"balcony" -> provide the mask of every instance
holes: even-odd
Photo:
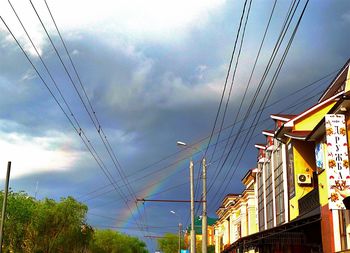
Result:
[[[319,193],[318,188],[316,188],[314,189],[305,195],[305,196],[298,200],[299,208],[299,216],[303,215],[311,211],[320,206],[319,199]]]

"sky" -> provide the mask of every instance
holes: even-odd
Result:
[[[8,1],[0,0],[0,15],[11,30],[52,92],[52,96],[7,29],[4,23],[0,22],[0,168],[1,184],[3,188],[7,161],[12,161],[10,188],[17,191],[23,190],[40,199],[47,197],[55,199],[71,196],[89,205],[88,222],[96,227],[117,229],[145,240],[151,252],[156,249],[156,243],[144,236],[153,235],[160,236],[167,232],[176,233],[178,223],[189,225],[189,203],[134,202],[136,198],[189,200],[189,159],[193,158],[195,165],[196,200],[200,198],[200,159],[205,152],[219,105],[244,3],[240,0],[141,1],[137,0],[121,1],[72,1],[64,0],[47,2],[79,75],[83,90],[56,31],[44,0],[32,0],[33,4],[48,32],[70,75],[64,69],[29,1],[11,0],[12,4],[36,47],[37,52],[32,46],[15,15]],[[241,159],[239,151],[245,134],[240,133],[226,164],[221,168],[218,164],[230,130],[222,131],[214,156],[213,151],[218,135],[213,137],[206,155],[208,162],[208,184],[212,186],[208,194],[208,214],[213,217],[223,197],[229,193],[240,193],[243,189],[241,179],[248,169],[255,167],[257,154],[253,144],[265,141],[260,131],[274,127],[272,120],[265,120],[270,113],[300,113],[317,101],[318,96],[329,84],[337,71],[349,58],[350,1],[310,0],[282,68],[265,109]],[[250,11],[227,112],[223,126],[230,126],[235,120],[274,2],[269,0],[252,0]],[[243,119],[274,47],[290,2],[279,0],[276,5],[260,56],[238,119]],[[300,14],[305,1],[301,2],[271,72],[275,69]],[[80,136],[86,136],[106,166],[101,168],[84,144]],[[39,57],[46,63],[52,77],[74,116],[64,114],[58,103],[67,111],[64,102]],[[253,117],[273,74],[269,74],[252,112]],[[118,160],[111,158],[103,142],[105,136]],[[227,95],[227,90],[215,130],[219,130]],[[94,125],[95,114],[103,131],[102,140]],[[178,140],[194,146],[182,149],[175,144]],[[67,118],[79,122],[78,133]],[[326,78],[296,93],[300,89],[326,76]],[[248,128],[251,118],[247,118],[242,129]],[[102,168],[107,168],[111,182],[103,172]],[[90,102],[94,111],[91,121]],[[228,85],[232,81],[233,65]],[[237,60],[238,45],[233,62]],[[232,133],[238,133],[238,125]]]

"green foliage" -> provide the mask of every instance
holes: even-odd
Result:
[[[71,197],[61,199],[60,203],[50,199],[46,199],[37,203],[35,211],[36,215],[33,217],[31,225],[31,231],[33,231],[33,236],[31,239],[33,251],[46,252],[73,252],[77,249],[84,247],[85,239],[82,232],[82,229],[85,223],[85,217],[87,210],[86,206],[76,201]]]
[[[4,245],[7,245],[8,249],[14,252],[21,252],[26,246],[25,244],[32,218],[35,213],[36,204],[37,204],[35,200],[23,192],[15,193],[10,191],[8,195],[7,209],[4,227]],[[3,191],[0,194],[0,202],[2,205],[3,199]]]
[[[166,233],[163,238],[159,238],[158,241],[158,246],[161,251],[165,253],[174,253],[178,252],[178,244],[179,240],[178,235],[169,233]],[[183,248],[183,240],[181,240],[181,248]]]
[[[99,230],[96,231],[93,239],[90,244],[90,248],[91,252],[96,253],[147,253],[146,244],[138,239],[137,238],[128,236],[115,231],[109,230]]]
[[[86,223],[86,214],[88,210],[87,206],[77,201],[73,197],[62,198],[59,202],[51,199],[37,200],[29,196],[23,192],[16,193],[11,191],[8,196],[8,200],[4,228],[3,252],[28,253],[117,253],[148,253],[145,243],[137,238],[128,236],[111,230],[95,230]],[[3,192],[0,192],[0,203],[2,203],[3,197]]]

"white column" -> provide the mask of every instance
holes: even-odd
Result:
[[[242,203],[240,210],[241,210],[240,220],[241,230],[241,236],[243,237],[247,235],[247,227],[246,229],[248,221],[247,220],[247,214],[246,205]]]
[[[276,202],[275,185],[275,176],[274,172],[275,168],[274,159],[275,141],[274,143],[274,147],[272,151],[271,152],[271,157],[270,161],[271,165],[270,167],[272,171],[271,170],[272,176],[271,174],[272,181],[272,185],[273,203],[273,225],[275,228],[277,224],[276,217]]]
[[[262,170],[263,176],[263,189],[264,205],[264,225],[266,231],[267,228],[267,209],[266,192],[266,179],[265,170],[266,164],[264,161],[263,166],[263,172]]]

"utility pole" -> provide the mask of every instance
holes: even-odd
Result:
[[[190,253],[196,253],[196,238],[194,222],[195,222],[194,215],[194,167],[192,159],[190,161],[190,191],[191,205],[190,209],[191,213],[191,227],[190,236],[191,238]]]
[[[2,212],[0,228],[0,253],[2,252],[3,236],[3,231],[5,219],[6,214],[7,198],[8,194],[9,182],[11,166],[11,162],[10,161],[8,162],[7,171],[5,185],[4,197],[3,202]]]
[[[179,235],[178,242],[179,246],[178,244],[178,249],[179,253],[181,253],[181,235],[182,225],[183,224],[179,223]]]
[[[202,219],[202,253],[207,253],[207,209],[207,188],[206,184],[207,179],[206,170],[206,160],[207,159],[203,158],[202,163],[202,172],[203,194],[202,198],[203,202]]]

